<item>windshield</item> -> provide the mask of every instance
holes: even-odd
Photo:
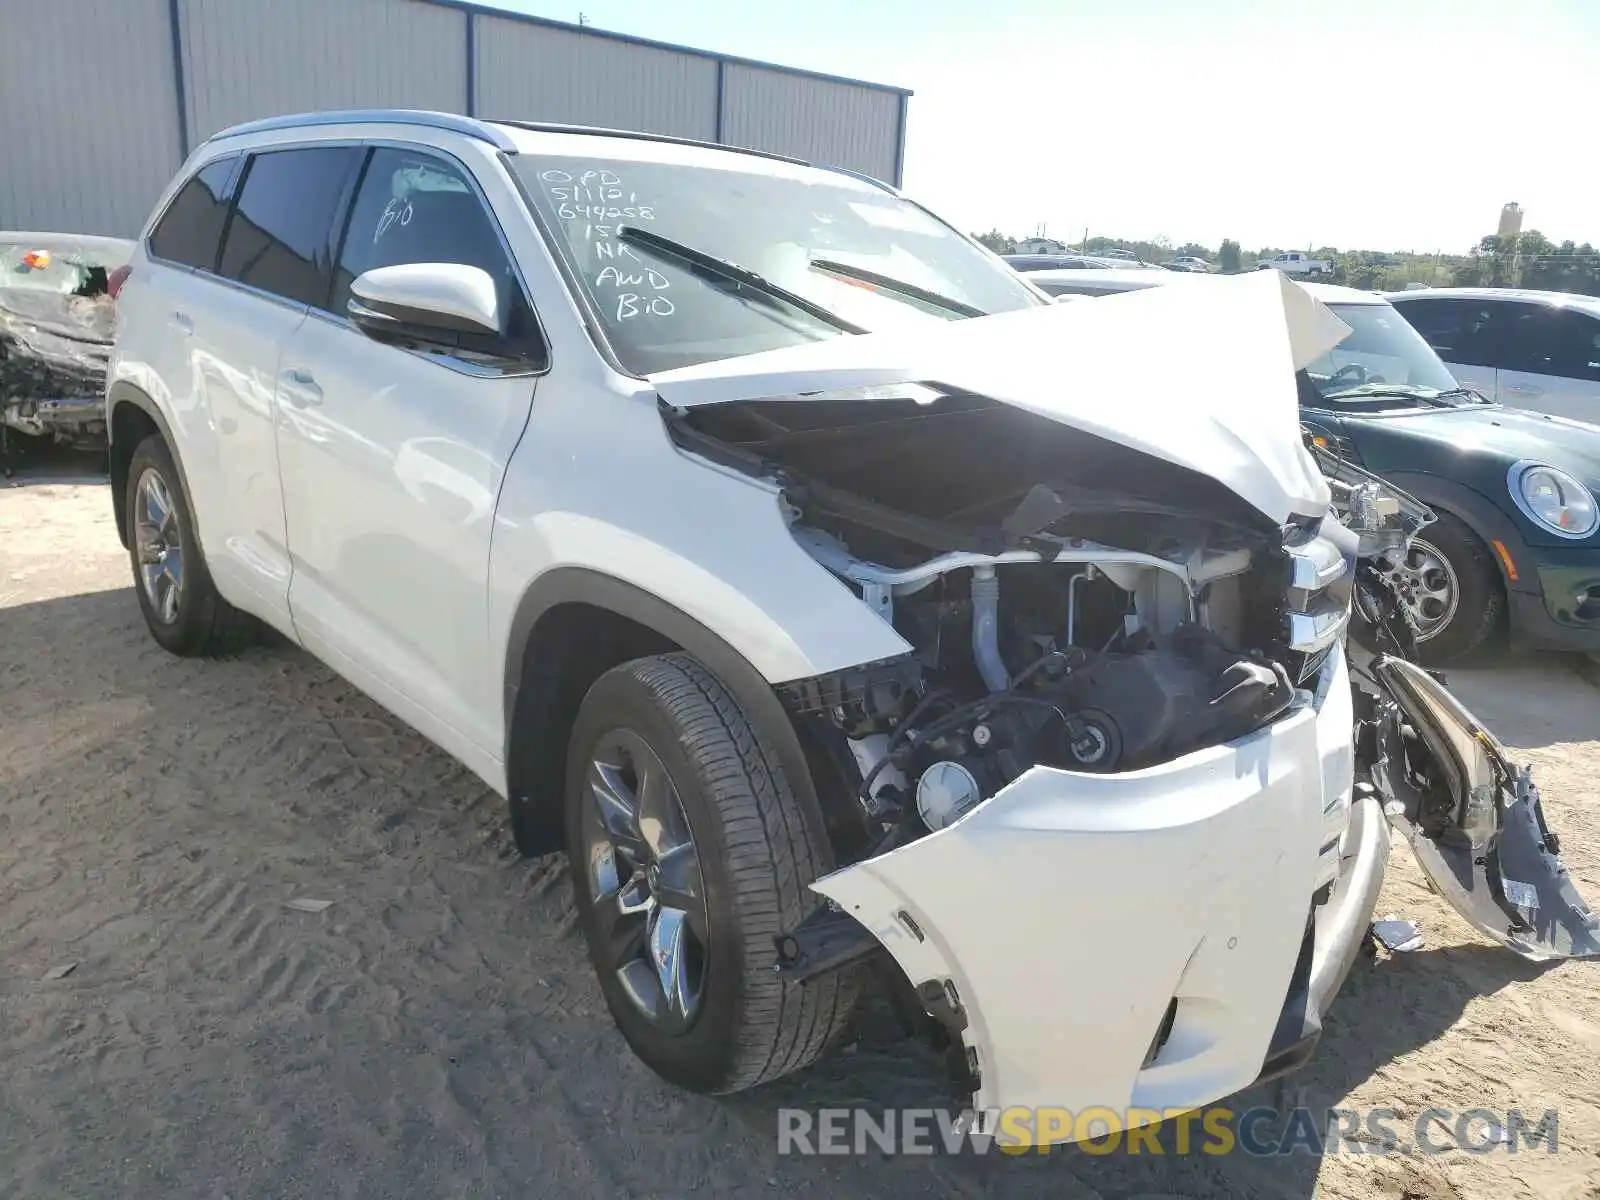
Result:
[[[1358,400],[1364,397],[1414,397],[1420,402],[1435,401],[1442,396],[1457,397],[1461,388],[1435,352],[1399,313],[1387,304],[1334,304],[1328,306],[1353,331],[1332,350],[1307,366],[1307,374],[1324,400]]]
[[[84,289],[89,281],[89,271],[81,263],[66,255],[46,249],[7,244],[0,246],[0,289],[69,295]]]
[[[867,332],[1045,304],[1014,272],[917,206],[849,176],[758,159],[726,169],[679,163],[518,154],[509,160],[582,285],[616,356],[626,369],[640,375],[842,335],[837,323],[732,282],[664,250],[658,238],[743,269]],[[654,237],[618,236],[629,228]]]

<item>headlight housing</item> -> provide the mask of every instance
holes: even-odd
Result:
[[[1588,488],[1570,474],[1558,468],[1534,460],[1516,463],[1509,471],[1507,480],[1512,499],[1525,516],[1538,526],[1560,537],[1572,539],[1586,538],[1600,529],[1600,508]]]

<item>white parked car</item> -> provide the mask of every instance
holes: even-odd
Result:
[[[1387,297],[1443,359],[1460,383],[1504,405],[1600,425],[1600,298],[1563,293],[1491,288],[1454,288],[1397,291]]]
[[[784,158],[678,141],[396,111],[273,119],[223,132],[198,148],[159,202],[122,286],[108,404],[116,513],[150,634],[180,656],[233,651],[270,624],[426,734],[507,797],[517,843],[527,854],[567,850],[578,912],[608,1008],[638,1056],[670,1081],[709,1093],[743,1090],[806,1065],[842,1038],[872,956],[951,1044],[980,1113],[1018,1105],[1195,1107],[1302,1062],[1367,930],[1388,850],[1381,800],[1391,800],[1433,875],[1486,934],[1535,958],[1590,951],[1554,859],[1527,840],[1538,797],[1431,677],[1397,658],[1378,659],[1376,692],[1353,691],[1343,642],[1362,542],[1400,508],[1370,487],[1340,523],[1330,488],[1300,439],[1289,367],[1324,352],[1343,327],[1293,284],[1255,276],[1094,304],[1055,306],[991,254],[884,185]],[[1543,900],[1538,929],[1507,904],[1490,862],[1510,861]],[[1175,386],[1169,363],[1219,363]]]
[[[1332,274],[1332,264],[1325,260],[1316,259],[1303,252],[1290,251],[1275,255],[1272,259],[1260,260],[1257,264],[1258,269],[1275,269],[1294,277],[1316,279]]]
[[[1202,258],[1191,256],[1179,256],[1164,265],[1170,268],[1196,273],[1208,273],[1211,269],[1210,264]]]

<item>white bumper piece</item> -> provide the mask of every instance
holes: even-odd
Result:
[[[997,1113],[1012,1108],[1190,1109],[1232,1094],[1259,1077],[1303,946],[1314,890],[1328,878],[1327,844],[1348,812],[1352,782],[1352,705],[1343,651],[1337,649],[1318,676],[1317,694],[1262,731],[1154,768],[1106,776],[1035,767],[951,826],[906,846],[832,873],[812,885],[873,932],[916,986],[932,983],[967,1021],[962,1036],[980,1079],[973,1106],[993,1131]],[[1174,1000],[1171,1030],[1157,1053],[1150,1053]]]

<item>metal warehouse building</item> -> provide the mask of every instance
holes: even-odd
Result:
[[[648,131],[782,153],[900,183],[908,92],[449,0],[0,0],[0,148],[0,228],[134,236],[189,150],[219,130],[246,120],[279,114],[348,107],[404,107]]]

